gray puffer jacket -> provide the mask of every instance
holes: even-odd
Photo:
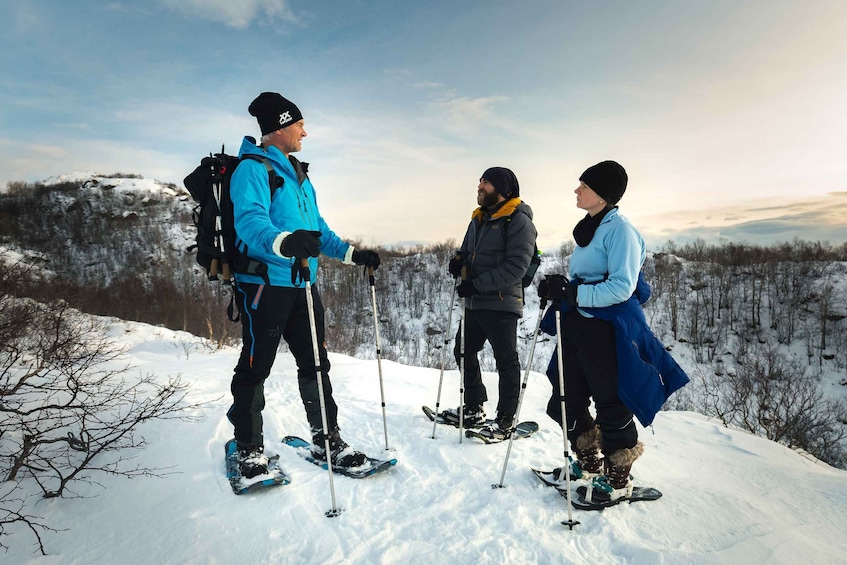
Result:
[[[481,207],[475,210],[460,250],[467,263],[470,278],[478,294],[465,299],[465,308],[477,310],[500,310],[522,315],[523,305],[523,291],[521,280],[527,269],[534,251],[537,232],[532,220],[532,209],[518,198],[513,198],[504,202],[500,207],[490,212]]]

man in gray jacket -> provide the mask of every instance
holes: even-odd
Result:
[[[532,220],[532,209],[519,198],[519,182],[512,171],[502,167],[492,167],[485,171],[479,181],[477,201],[480,206],[474,211],[460,250],[450,262],[447,270],[455,277],[462,276],[462,269],[466,266],[466,276],[458,287],[458,295],[465,300],[464,427],[481,427],[486,417],[483,403],[488,400],[477,357],[487,339],[493,350],[499,377],[499,396],[495,423],[487,430],[494,435],[506,438],[513,427],[520,386],[520,365],[517,353],[517,324],[523,310],[523,288],[521,282],[534,252],[537,232]],[[459,422],[458,409],[442,411],[442,418]],[[456,338],[454,353],[457,363],[460,362],[460,332]]]

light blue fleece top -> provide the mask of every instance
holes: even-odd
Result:
[[[636,228],[623,216],[619,214],[617,208],[612,208],[601,221],[590,243],[584,247],[576,247],[570,259],[569,268],[569,276],[572,281],[578,279],[586,283],[578,285],[577,304],[581,307],[606,307],[624,302],[631,297],[636,288],[638,276],[646,257],[646,248],[643,238]]]

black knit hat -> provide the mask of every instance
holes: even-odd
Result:
[[[579,178],[611,206],[616,205],[625,192],[627,186],[628,178],[626,171],[620,164],[614,161],[604,161],[588,168]]]
[[[519,185],[518,180],[515,175],[510,169],[501,167],[493,167],[488,169],[482,174],[481,179],[486,180],[493,185],[497,192],[507,199],[519,196]]]
[[[294,103],[281,96],[280,94],[272,92],[262,92],[250,105],[248,110],[251,115],[256,117],[261,130],[262,136],[297,122],[303,118],[301,112]]]

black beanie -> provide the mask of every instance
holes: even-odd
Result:
[[[283,97],[279,93],[269,92],[262,92],[250,105],[248,110],[251,115],[256,117],[261,130],[261,134],[264,135],[278,130],[294,123],[302,119],[302,114],[295,104]]]
[[[493,167],[488,169],[482,174],[481,178],[486,180],[493,185],[497,192],[507,199],[519,196],[519,185],[518,180],[515,175],[510,169],[501,167]]]
[[[624,168],[618,163],[614,161],[603,161],[586,169],[579,179],[587,185],[604,200],[611,206],[615,206],[621,198],[625,192],[628,180],[627,174]]]

